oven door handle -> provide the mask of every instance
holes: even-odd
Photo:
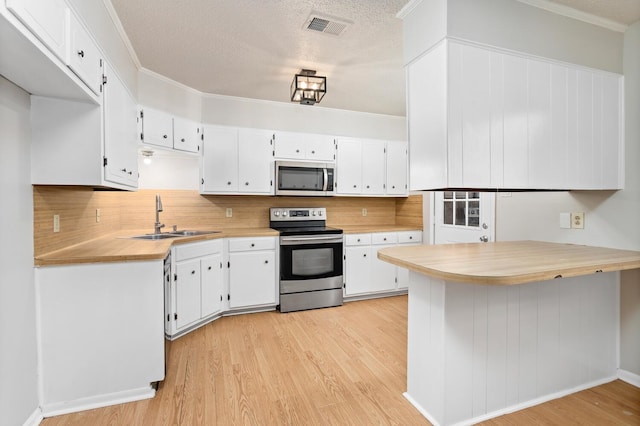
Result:
[[[280,237],[280,245],[293,245],[303,243],[309,244],[310,243],[324,244],[337,243],[342,243],[343,241],[342,237],[330,236],[298,236],[294,237],[286,236],[284,237]]]

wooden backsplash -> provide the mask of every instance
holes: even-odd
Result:
[[[173,224],[181,228],[230,228],[269,227],[269,207],[327,207],[327,225],[338,227],[342,225],[404,225],[422,227],[422,195],[416,195],[405,198],[321,197],[212,196],[202,196],[197,191],[185,190],[141,190],[136,192],[100,191],[82,187],[34,186],[34,250],[36,256],[120,230],[147,230],[152,233],[155,220],[155,193],[161,194],[164,212],[160,213],[160,221],[165,224],[167,231]],[[60,233],[53,233],[53,214],[60,214]],[[226,217],[226,208],[231,208],[233,213],[231,218]],[[96,223],[96,209],[100,209],[100,222]],[[367,217],[362,216],[362,208],[367,208]]]

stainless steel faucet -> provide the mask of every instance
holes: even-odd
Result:
[[[165,226],[163,223],[160,223],[159,213],[163,211],[163,208],[161,198],[159,194],[156,194],[155,205],[155,216],[156,214],[155,221],[154,230],[155,234],[157,234],[161,233],[161,229]]]

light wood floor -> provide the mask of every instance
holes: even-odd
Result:
[[[272,312],[222,318],[171,343],[167,377],[153,399],[45,419],[42,426],[93,425],[388,425],[426,425],[430,424],[402,397],[406,384],[406,345],[407,297],[399,297],[347,303],[342,307],[284,314]],[[640,390],[619,380],[611,383],[490,421],[486,425],[520,425],[525,424],[574,425],[597,424],[640,425]]]

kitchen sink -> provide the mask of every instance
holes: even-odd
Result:
[[[136,239],[157,240],[163,239],[180,237],[182,235],[175,234],[163,233],[161,234],[148,234],[136,236],[129,237],[129,238]]]
[[[157,240],[189,236],[198,236],[219,233],[222,231],[212,231],[190,230],[178,230],[174,231],[156,234],[148,234],[129,237],[127,238],[138,239],[153,240]]]
[[[171,231],[167,234],[174,236],[194,236],[205,235],[219,233],[222,231],[211,231],[189,230],[180,230],[178,231]]]

